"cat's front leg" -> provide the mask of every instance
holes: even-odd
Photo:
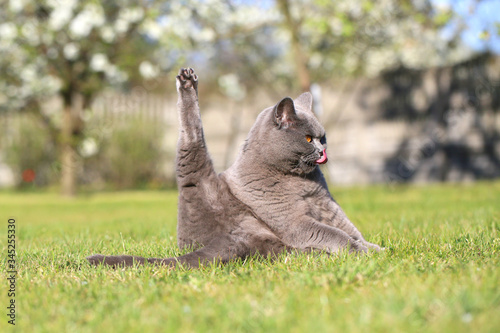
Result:
[[[345,232],[352,238],[360,242],[365,246],[370,249],[378,252],[381,250],[380,246],[369,242],[365,240],[361,233],[356,227],[349,219],[340,206],[336,201],[329,197],[323,198],[323,204],[322,206],[325,211],[321,213],[324,217],[322,220],[323,223],[330,225],[341,230]]]
[[[187,187],[197,186],[203,180],[215,175],[212,162],[209,155],[204,138],[199,106],[197,89],[198,85],[198,77],[192,68],[181,68],[176,78],[176,84],[178,95],[179,137],[177,148],[176,164],[177,168],[176,172],[177,180],[180,189]]]
[[[178,94],[178,99],[177,103],[180,129],[180,135],[179,140],[183,143],[199,143],[203,142],[203,132],[200,114],[198,98],[198,77],[192,68],[181,68],[178,75],[176,77],[176,86]]]
[[[286,232],[281,233],[283,241],[288,245],[296,248],[303,249],[311,248],[314,249],[324,250],[330,253],[335,253],[343,250],[347,250],[352,253],[367,252],[368,248],[361,242],[351,237],[344,231],[334,227],[320,223],[311,219],[306,219],[294,224],[295,225],[289,225]]]

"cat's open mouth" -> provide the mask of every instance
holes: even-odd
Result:
[[[326,153],[326,149],[324,149],[322,153],[320,158],[314,162],[317,164],[323,164],[327,162],[328,160],[327,154]]]

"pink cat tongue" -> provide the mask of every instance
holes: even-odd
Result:
[[[319,159],[314,162],[317,164],[323,164],[327,162],[328,160],[326,152],[326,149],[324,149],[322,155]]]

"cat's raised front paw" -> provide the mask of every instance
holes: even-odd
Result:
[[[177,90],[195,88],[193,89],[197,90],[198,78],[193,69],[191,68],[180,68],[179,73],[176,77],[176,82]]]

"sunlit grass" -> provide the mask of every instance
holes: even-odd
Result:
[[[283,255],[274,261],[252,258],[222,266],[208,266],[196,271],[162,269],[149,266],[117,270],[89,267],[84,258],[92,253],[115,254],[125,253],[147,256],[171,256],[181,253],[175,243],[177,192],[144,191],[96,194],[72,200],[61,199],[57,194],[0,192],[0,211],[4,221],[0,234],[2,256],[6,261],[7,218],[16,218],[17,258],[16,330],[30,332],[330,332],[338,331],[391,332],[494,332],[500,330],[500,238],[500,182],[469,185],[436,185],[412,187],[331,188],[336,198],[367,239],[387,247],[386,252],[359,257],[344,255]],[[0,328],[9,328],[4,314]],[[7,305],[6,286],[2,298]]]

